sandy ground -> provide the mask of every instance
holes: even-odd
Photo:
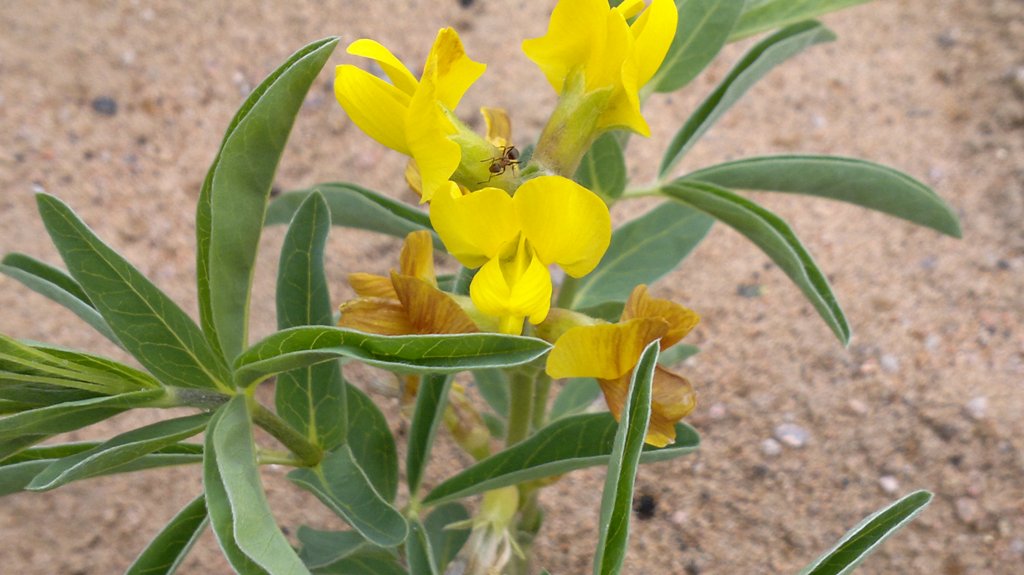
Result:
[[[705,319],[693,339],[704,351],[684,368],[703,400],[692,421],[705,439],[699,455],[642,469],[637,486],[658,503],[652,519],[635,521],[627,573],[794,573],[862,516],[915,487],[933,489],[938,497],[922,518],[868,560],[861,573],[1008,574],[1024,570],[1024,305],[1024,3],[1019,0],[884,0],[825,18],[841,40],[812,50],[770,75],[708,135],[685,162],[688,169],[741,156],[799,151],[859,156],[899,167],[933,185],[963,218],[962,242],[845,205],[767,194],[754,197],[789,220],[830,277],[856,334],[848,350],[838,345],[795,288],[755,247],[719,225],[686,263],[654,288],[700,311]],[[542,34],[550,2],[358,1],[320,3],[192,3],[184,10],[175,2],[52,2],[0,2],[0,252],[19,250],[57,263],[35,212],[32,191],[39,188],[63,197],[106,239],[194,314],[194,204],[205,172],[236,106],[258,81],[303,43],[331,34],[377,38],[412,63],[421,61],[438,27],[458,27],[471,54],[491,67],[463,102],[464,117],[483,104],[509,108],[521,143],[536,136],[554,95],[517,48],[521,39]],[[52,493],[11,495],[0,505],[0,572],[27,575],[120,573],[164,522],[200,489],[198,467],[82,481]],[[332,180],[350,180],[401,197],[401,159],[360,134],[336,105],[326,70],[309,96],[279,171],[278,186],[287,189]],[[595,539],[602,472],[574,473],[545,493],[549,518],[537,543],[538,563],[558,574],[587,572]],[[0,278],[0,330],[8,334],[119,355],[75,317],[6,278]],[[742,52],[734,45],[687,91],[650,101],[655,135],[631,149],[633,174],[645,181],[672,132]],[[382,271],[391,265],[395,241],[340,229],[332,238],[327,262],[338,302],[348,296],[343,274],[355,270]],[[281,524],[340,525],[327,510],[289,487],[281,470],[267,470],[266,482]],[[273,327],[272,278],[283,230],[272,229],[264,237],[254,310],[256,336]],[[229,573],[207,533],[181,573]],[[104,437],[167,415],[132,413],[72,436],[77,439]],[[787,422],[807,433],[801,447],[764,445]],[[464,465],[443,439],[438,453]],[[647,206],[631,203],[615,216],[637,213]],[[444,464],[434,465],[430,481],[445,477]],[[365,387],[375,376],[361,371],[354,378]],[[376,395],[394,417],[395,400]],[[331,62],[347,61],[340,49]]]

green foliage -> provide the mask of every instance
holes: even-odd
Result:
[[[390,503],[394,502],[398,488],[398,461],[395,440],[384,416],[376,405],[365,393],[353,386],[348,386],[346,391],[347,399],[347,418],[349,426],[346,443],[358,465],[364,470],[377,493]]]
[[[733,41],[798,22],[820,16],[830,12],[865,3],[871,0],[746,0],[742,16],[730,35],[729,40]]]
[[[179,512],[160,532],[126,571],[125,575],[172,575],[177,569],[207,525],[208,520],[205,496],[200,495]]]
[[[432,374],[422,378],[418,389],[415,407],[410,428],[406,461],[406,478],[410,494],[417,495],[438,427],[441,422],[452,380],[448,376]]]
[[[627,183],[627,171],[623,150],[618,137],[615,133],[609,132],[598,138],[584,156],[574,178],[582,185],[600,196],[609,202],[618,199],[624,191]]]
[[[714,58],[724,46],[744,9],[744,1],[698,0],[676,0],[679,14],[679,21],[675,37],[664,62],[648,85],[649,89],[659,92],[669,92],[680,89],[690,83]]]

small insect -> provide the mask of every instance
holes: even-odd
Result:
[[[519,165],[519,152],[515,146],[501,146],[501,153],[499,157],[483,160],[483,162],[490,162],[488,170],[491,175],[488,181],[492,178],[503,174],[511,167],[514,174]]]

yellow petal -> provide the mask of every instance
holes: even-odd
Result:
[[[376,61],[381,67],[395,86],[403,92],[411,96],[415,93],[418,83],[414,76],[403,63],[381,44],[373,40],[367,39],[359,39],[349,45],[347,49],[349,54],[369,58]]]
[[[644,0],[625,0],[613,9],[617,11],[627,20],[632,18],[641,12],[644,7]]]
[[[348,282],[358,296],[366,298],[382,298],[397,299],[397,295],[391,283],[390,278],[367,273],[357,272],[348,275]]]
[[[556,263],[571,276],[580,277],[592,271],[601,260],[610,242],[611,234],[611,222],[607,206],[597,195],[569,179],[558,176],[542,176],[528,181],[517,190],[513,199],[519,223],[529,243],[545,265]]]
[[[688,380],[659,366],[655,370],[652,386],[652,411],[647,435],[645,441],[649,444],[659,447],[664,447],[676,439],[675,424],[692,412],[696,405],[696,393]]]
[[[416,333],[423,334],[443,334],[474,333],[480,331],[462,308],[447,294],[423,279],[392,273],[392,282],[408,318]]]
[[[449,182],[446,188],[435,195],[430,210],[430,218],[433,226],[449,252],[466,267],[475,268],[500,255],[520,234],[512,198],[504,191],[497,188],[485,188],[464,196],[456,183]]]
[[[647,84],[657,71],[664,59],[674,39],[678,22],[678,12],[674,0],[653,0],[650,6],[634,23],[631,29],[636,40],[635,47],[635,56],[638,66],[638,81],[639,87]]]
[[[552,378],[577,377],[594,377],[600,379],[615,380],[630,372],[638,361],[646,345],[665,334],[668,329],[667,323],[659,319],[637,318],[624,323],[576,327],[565,332],[557,341],[548,356],[546,371]]]
[[[615,128],[631,130],[644,137],[650,137],[650,129],[641,112],[641,105],[639,95],[638,66],[635,58],[630,57],[625,60],[620,69],[620,81],[598,121],[598,130],[606,130]]]
[[[410,154],[406,139],[406,114],[410,101],[409,96],[394,86],[354,66],[342,65],[336,68],[335,89],[336,98],[354,123],[368,135],[382,144],[401,153]]]
[[[566,79],[574,68],[585,66],[589,59],[595,42],[602,42],[606,34],[607,15],[611,11],[607,0],[560,0],[553,11],[546,35],[540,38],[527,40],[522,43],[523,51],[542,71],[557,93],[561,93]]]
[[[621,82],[621,71],[623,63],[631,56],[634,40],[628,24],[621,14],[616,10],[611,10],[606,15],[606,22],[600,34],[595,35],[585,70],[586,88],[590,90],[619,86]]]
[[[400,269],[403,275],[414,277],[422,280],[436,287],[436,277],[434,268],[433,249],[433,240],[429,231],[419,230],[408,234],[404,241],[400,257]]]
[[[428,70],[425,74],[415,95],[410,102],[405,123],[406,129],[406,137],[409,153],[415,161],[420,175],[421,185],[421,202],[429,202],[436,192],[446,184],[461,162],[461,147],[448,137],[455,132],[455,128],[448,119],[437,101],[435,79],[434,75]]]
[[[662,350],[672,347],[690,332],[700,322],[700,317],[696,312],[669,300],[654,298],[648,295],[647,286],[642,284],[635,287],[628,299],[622,313],[621,320],[625,321],[635,318],[659,318],[665,320],[669,326],[667,333],[663,336],[660,345]]]
[[[485,71],[486,65],[473,61],[467,56],[457,32],[452,28],[445,28],[439,31],[428,58],[424,73],[424,80],[430,73],[436,83],[436,99],[449,110],[454,111],[462,97],[468,89]]]
[[[495,146],[500,147],[508,146],[512,140],[511,131],[511,123],[507,111],[503,109],[499,108],[482,107],[480,111],[485,121],[486,127],[486,137],[489,142]]]
[[[544,320],[550,308],[552,289],[550,275],[546,267],[521,245],[515,256],[506,260],[498,258],[492,259],[479,270],[470,286],[470,295],[475,306],[484,314],[501,318],[501,331],[507,333],[521,334],[523,318],[528,318],[534,325]]]
[[[410,158],[409,162],[407,164],[404,172],[404,176],[407,184],[412,191],[416,193],[416,197],[422,200],[422,183],[418,168],[414,160]]]
[[[347,328],[380,335],[405,335],[417,333],[415,328],[401,302],[396,299],[376,298],[361,298],[347,302],[340,307],[341,317],[338,323],[339,327]]]

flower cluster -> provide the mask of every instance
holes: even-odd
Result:
[[[388,277],[354,274],[349,279],[359,298],[342,305],[341,326],[382,334],[497,332],[520,335],[527,321],[556,343],[546,368],[551,377],[597,377],[613,414],[620,413],[631,373],[645,344],[660,338],[662,349],[675,344],[696,322],[696,314],[670,302],[649,298],[643,285],[631,297],[619,324],[603,324],[586,318],[570,329],[552,329],[552,322],[566,328],[565,317],[586,317],[561,310],[552,314],[552,266],[577,279],[596,269],[609,245],[612,229],[608,207],[599,196],[570,179],[584,153],[601,133],[618,128],[648,136],[649,128],[641,113],[640,89],[654,76],[673,40],[678,18],[673,0],[627,0],[612,8],[605,0],[561,0],[554,10],[545,36],[523,42],[524,53],[542,70],[560,98],[527,166],[519,166],[518,150],[512,144],[509,117],[502,109],[484,108],[487,136],[476,135],[454,113],[465,92],[483,75],[486,66],[469,58],[457,33],[448,27],[438,33],[418,80],[394,54],[377,42],[363,38],[351,44],[347,52],[376,61],[390,82],[350,64],[337,67],[336,97],[353,122],[378,142],[411,158],[405,178],[429,206],[431,224],[447,251],[467,268],[476,270],[466,298],[440,290],[433,271],[431,234],[422,231],[407,237],[399,269]],[[695,394],[686,379],[659,370],[654,383],[654,413],[647,442],[662,446],[674,439],[674,424],[693,408]]]

